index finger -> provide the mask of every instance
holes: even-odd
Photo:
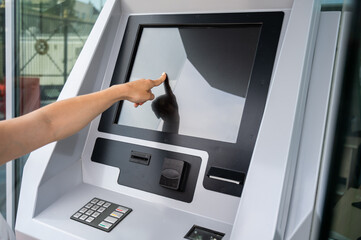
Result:
[[[154,86],[158,86],[164,82],[167,76],[167,74],[165,73],[163,73],[160,78],[156,79],[157,80],[152,80],[152,81],[154,85]]]

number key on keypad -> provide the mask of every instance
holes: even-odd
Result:
[[[97,211],[101,213],[106,209],[104,207],[100,207]]]

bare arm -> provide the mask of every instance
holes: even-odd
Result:
[[[136,107],[142,104],[146,101],[154,99],[151,89],[156,86],[160,85],[165,79],[166,75],[164,73],[158,80],[147,80],[143,79],[124,84],[116,85],[101,91],[57,102],[44,107],[25,115],[14,119],[4,121],[0,121],[0,165],[25,154],[48,143],[65,138],[74,134],[83,128],[98,115],[115,103],[122,100],[133,101]]]

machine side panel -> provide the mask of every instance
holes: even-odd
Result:
[[[287,226],[286,239],[303,239],[310,234],[311,230],[312,212],[313,212],[322,153],[329,102],[337,43],[340,18],[340,12],[323,12],[321,16],[314,56],[311,77],[307,101],[303,130],[294,183],[290,208],[290,213],[287,222]]]
[[[310,66],[314,45],[314,41],[320,5],[316,0],[296,0],[293,4],[284,40],[268,97],[264,115],[253,155],[236,219],[234,225],[231,239],[282,239],[284,234],[293,180],[293,176],[301,133],[303,117],[310,73]]]
[[[318,239],[319,230],[323,208],[325,194],[327,183],[327,179],[329,171],[332,148],[333,148],[334,132],[337,116],[338,110],[337,112],[340,96],[341,85],[343,78],[344,60],[346,53],[346,49],[348,38],[348,33],[350,24],[351,16],[352,15],[350,11],[344,11],[342,15],[340,27],[339,41],[338,41],[334,72],[331,95],[330,98],[327,127],[325,131],[325,139],[323,152],[320,169],[318,184],[317,194],[315,202],[315,209],[313,213],[312,230],[310,239]]]

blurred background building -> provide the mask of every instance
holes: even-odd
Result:
[[[15,51],[14,102],[14,117],[25,114],[50,103],[56,101],[63,86],[78,57],[89,34],[106,0],[15,0]],[[5,0],[2,0],[0,4],[0,120],[5,119],[5,48]],[[6,196],[5,165],[0,167],[0,212],[6,217]],[[25,156],[15,161],[15,198],[17,199],[21,181],[22,170],[28,156]]]

